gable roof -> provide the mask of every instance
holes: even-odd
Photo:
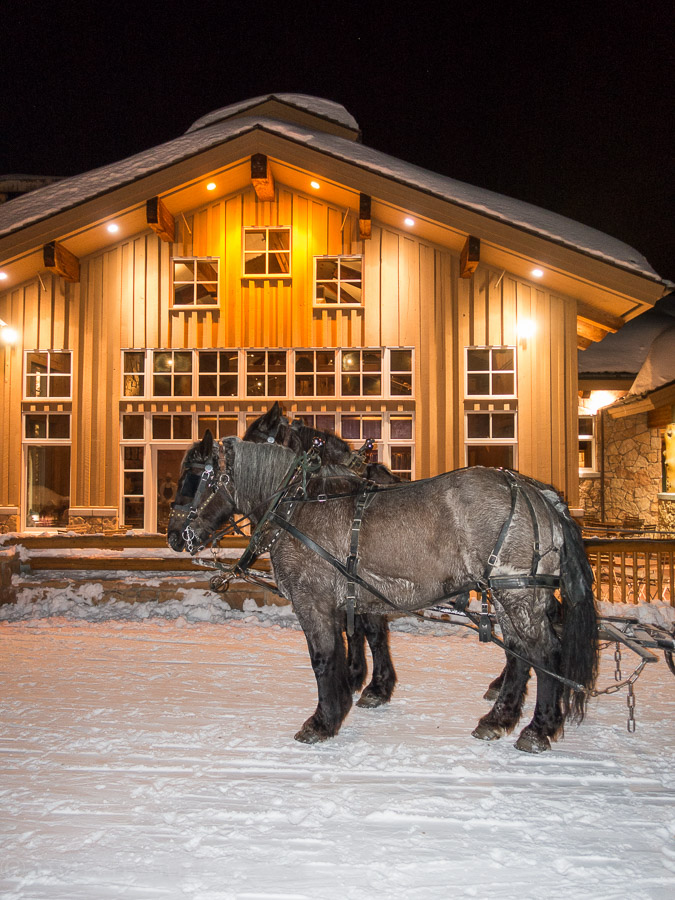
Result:
[[[255,109],[273,98],[281,103],[310,113],[319,120],[331,118],[343,125],[356,123],[348,112],[338,104],[305,95],[268,95],[218,110],[196,121],[184,135],[125,159],[61,181],[10,201],[0,207],[0,238],[108,193],[182,161],[256,130],[264,131],[391,180],[577,251],[666,286],[673,286],[658,275],[643,255],[625,243],[594,229],[539,207],[431,172],[362,145],[354,140],[304,125],[257,114]]]

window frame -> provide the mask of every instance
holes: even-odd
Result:
[[[21,426],[21,444],[22,500],[19,516],[23,522],[23,529],[27,531],[54,532],[69,529],[68,512],[65,524],[29,524],[28,500],[29,496],[28,469],[28,460],[30,448],[35,447],[47,449],[57,447],[67,447],[70,451],[68,478],[68,511],[72,503],[72,469],[73,461],[72,452],[73,440],[71,412],[53,412],[48,408],[37,411],[29,410],[22,411]],[[26,437],[27,416],[42,415],[47,417],[46,428],[48,434],[44,437]],[[49,421],[51,417],[68,418],[69,422],[68,434],[67,438],[49,436]]]
[[[517,364],[517,347],[509,345],[472,345],[465,346],[464,361],[464,393],[465,399],[490,401],[495,399],[512,400],[517,399],[518,393]],[[493,376],[500,374],[513,374],[513,393],[492,393],[492,386]],[[469,393],[469,376],[473,374],[487,374],[489,378],[490,388],[489,393]],[[492,368],[492,355],[494,351],[506,351],[510,351],[513,356],[513,368],[506,370]],[[489,366],[487,370],[469,369],[469,353],[473,351],[489,351]]]
[[[242,280],[292,280],[292,228],[288,226],[260,226],[252,225],[242,227],[242,241],[241,274]],[[251,273],[246,271],[247,252],[246,245],[246,234],[256,232],[265,232],[265,248],[263,252],[265,259],[265,273]],[[269,271],[269,256],[276,251],[288,255],[288,272],[277,273]],[[269,247],[269,232],[281,232],[282,230],[288,234],[288,250],[271,251]]]
[[[519,445],[518,434],[518,411],[514,409],[500,409],[496,410],[478,409],[466,409],[464,413],[464,465],[469,466],[469,447],[509,446],[513,447],[513,467],[517,469],[518,461],[518,449]],[[513,416],[514,433],[512,438],[493,438],[493,417],[505,415]],[[490,416],[490,437],[469,437],[469,417],[479,415]]]
[[[363,254],[324,254],[313,257],[313,308],[335,310],[340,309],[344,310],[364,308],[364,301]],[[361,276],[358,282],[361,292],[360,300],[353,302],[340,302],[340,284],[356,284],[356,279],[342,279],[338,273],[338,279],[317,279],[317,271],[319,262],[324,260],[336,260],[339,274],[341,272],[342,262],[348,260],[359,260],[361,265]],[[336,282],[338,300],[335,304],[321,300],[317,296],[317,290],[320,284]]]
[[[586,467],[579,465],[579,475],[583,477],[591,475],[598,474],[597,465],[597,423],[598,419],[597,414],[593,414],[586,412],[580,410],[578,414],[578,440],[579,444],[583,441],[590,443],[591,453],[591,467]],[[581,432],[581,419],[587,419],[591,421],[592,425],[591,435]]]
[[[74,375],[73,368],[74,355],[72,350],[55,350],[25,349],[23,360],[23,401],[31,403],[60,403],[73,400],[73,379]],[[36,375],[40,375],[47,379],[48,390],[46,395],[29,395],[28,390],[29,379]],[[47,371],[43,373],[28,373],[29,356],[34,354],[45,354],[47,358]],[[69,355],[69,373],[51,372],[51,358],[55,355]],[[51,381],[53,377],[67,378],[69,385],[69,394],[52,395],[50,389]]]
[[[171,309],[175,311],[216,310],[220,309],[220,257],[204,256],[173,256],[171,260]],[[175,282],[175,263],[194,263],[193,284],[193,302],[189,304],[175,303],[175,289],[176,284],[187,285],[192,282],[186,281]],[[207,304],[197,302],[197,288],[199,284],[216,284],[216,296],[215,301]],[[198,263],[207,263],[215,265],[216,271],[216,281],[206,281],[200,282],[197,277]]]

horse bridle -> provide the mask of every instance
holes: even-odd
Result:
[[[231,479],[224,465],[223,443],[218,444],[218,455],[214,466],[214,454],[209,462],[196,462],[190,465],[190,470],[194,472],[201,472],[199,484],[194,496],[189,504],[179,504],[175,502],[171,505],[172,513],[180,519],[184,517],[185,523],[181,535],[185,543],[186,548],[191,555],[199,549],[200,545],[196,535],[190,524],[199,515],[218,492],[223,491],[234,507],[235,499],[229,487]],[[229,520],[230,528],[238,529],[231,516]],[[214,534],[211,540],[215,542],[218,536]]]

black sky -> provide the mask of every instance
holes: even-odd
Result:
[[[408,5],[398,14],[393,3],[267,4],[136,2],[100,3],[2,0],[0,48],[0,173],[71,175],[115,161],[182,134],[201,115],[230,103],[276,90],[312,94],[341,102],[360,122],[364,144],[445,175],[543,206],[609,233],[639,249],[661,275],[675,280],[673,245],[673,18],[667,4],[616,2],[502,4],[497,13],[491,4]]]

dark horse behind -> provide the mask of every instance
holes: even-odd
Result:
[[[591,572],[578,528],[554,490],[531,479],[477,466],[373,493],[364,512],[359,547],[359,576],[399,610],[410,611],[436,605],[440,598],[483,580],[488,565],[493,575],[492,601],[508,657],[500,692],[491,710],[480,719],[473,735],[492,741],[511,731],[518,723],[531,666],[537,674],[536,704],[531,722],[520,733],[516,746],[531,753],[546,750],[561,733],[566,720],[581,721],[597,669],[596,621]],[[279,590],[290,600],[305,634],[318,689],[318,706],[296,735],[297,740],[312,743],[336,735],[352,703],[343,639],[347,581],[333,565],[280,525],[283,514],[269,523],[275,534],[270,553]],[[236,511],[258,522],[272,497],[298,461],[295,452],[274,443],[255,445],[231,438],[223,441],[219,475],[188,524],[176,523],[193,549],[207,543],[215,531]],[[342,466],[324,466],[309,482],[306,501],[287,506],[291,526],[338,561],[347,559],[356,499],[364,482]],[[213,460],[214,447],[210,433],[185,455],[175,504],[190,504],[205,460]],[[391,609],[365,587],[357,587],[357,609],[385,613]],[[536,546],[537,586],[521,586],[518,575],[531,571]],[[315,502],[321,494],[339,494],[326,502]]]
[[[289,448],[297,454],[309,451],[317,438],[322,442],[319,450],[323,464],[339,464],[353,469],[364,478],[377,484],[397,484],[401,480],[384,465],[354,452],[347,442],[333,432],[314,429],[300,420],[289,421],[283,414],[279,403],[275,402],[267,411],[252,422],[246,430],[243,440],[255,443],[276,443]],[[372,677],[356,704],[361,707],[374,708],[390,701],[397,679],[390,651],[388,621],[385,616],[373,613],[362,612],[354,617],[353,633],[347,633],[347,655],[349,679],[352,692],[360,691],[364,683],[367,671],[365,644],[367,640],[373,660]]]

